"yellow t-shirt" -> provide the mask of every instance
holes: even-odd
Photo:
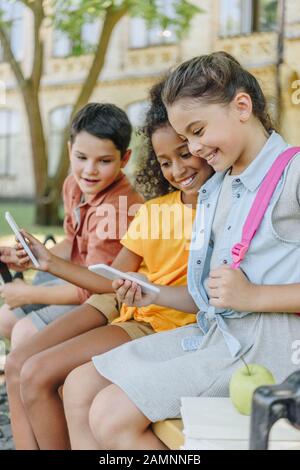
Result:
[[[143,258],[143,260],[138,272],[146,275],[150,282],[161,285],[181,286],[187,284],[187,269],[190,241],[195,210],[181,202],[181,191],[176,191],[167,195],[150,200],[142,206],[131,223],[127,232],[121,241],[122,245]],[[123,304],[121,309],[120,316],[113,323],[125,321],[133,318],[138,321],[150,323],[155,332],[177,328],[195,322],[195,315],[156,305],[151,305],[144,307],[130,307]]]

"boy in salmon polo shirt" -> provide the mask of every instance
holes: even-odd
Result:
[[[126,113],[113,104],[90,103],[80,110],[71,123],[70,139],[68,144],[71,172],[64,182],[63,197],[65,212],[64,223],[65,239],[51,249],[55,255],[83,266],[99,263],[111,264],[121,248],[120,239],[126,232],[130,221],[144,199],[135,191],[122,171],[130,158],[131,152],[128,148],[131,136],[132,129]],[[19,280],[0,287],[0,291],[5,303],[0,309],[0,335],[11,337],[13,347],[21,344],[24,340],[56,319],[88,299],[90,292],[46,273],[37,273],[32,285]],[[110,212],[115,230],[111,230],[102,237],[108,214],[104,207],[114,208]],[[10,268],[19,270],[16,266],[10,264]]]

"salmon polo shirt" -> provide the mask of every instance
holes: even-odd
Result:
[[[119,177],[108,187],[96,195],[93,199],[88,202],[83,201],[83,195],[74,177],[70,174],[66,179],[63,188],[63,196],[65,216],[64,219],[64,229],[67,239],[72,243],[71,258],[72,262],[83,266],[87,266],[100,263],[111,264],[121,248],[120,240],[125,234],[128,228],[128,225],[143,202],[142,196],[136,192],[125,175],[122,172]],[[77,287],[79,304],[85,302],[91,294],[89,291]]]

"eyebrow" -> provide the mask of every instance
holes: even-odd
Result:
[[[187,146],[186,142],[184,142],[178,146],[175,150],[177,151],[183,149],[183,148],[187,148]],[[165,158],[169,159],[169,157],[167,155],[163,154],[159,155],[157,155],[157,159],[161,159]]]
[[[108,155],[101,155],[100,157],[100,155],[95,158],[114,158],[114,155],[110,154],[106,154]],[[75,150],[75,153],[79,154],[83,156],[86,156],[86,154],[78,150]]]

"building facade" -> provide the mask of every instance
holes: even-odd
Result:
[[[134,126],[140,124],[146,106],[147,90],[160,76],[172,66],[194,56],[218,50],[224,50],[231,53],[259,79],[273,107],[276,94],[276,77],[277,45],[276,18],[277,0],[193,0],[202,9],[202,13],[195,16],[188,34],[183,40],[178,41],[173,30],[162,31],[157,28],[147,29],[145,22],[137,18],[124,17],[116,27],[111,40],[104,68],[89,101],[113,102],[127,111]],[[40,96],[41,107],[49,152],[49,173],[53,174],[57,165],[63,129],[69,118],[71,106],[78,94],[91,60],[90,55],[70,57],[71,45],[67,37],[48,27],[44,30],[46,58]],[[31,159],[30,140],[22,98],[8,64],[4,62],[0,51],[0,197],[11,198],[34,198],[34,182]],[[282,98],[282,132],[289,142],[299,145],[300,105],[300,0],[286,0],[286,11],[284,45],[284,62],[281,68]],[[6,15],[12,20],[11,45],[25,73],[29,73],[32,57],[31,31],[33,27],[31,13],[18,2],[6,9]],[[92,44],[101,25],[97,24],[86,24],[82,32],[86,40]],[[166,0],[163,6],[172,13],[172,0]],[[0,1],[4,6],[8,2]]]

